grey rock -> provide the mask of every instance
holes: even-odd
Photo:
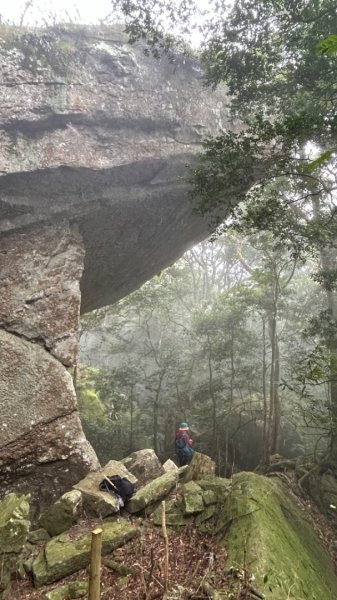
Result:
[[[75,490],[79,490],[82,494],[84,509],[86,513],[93,514],[101,517],[105,517],[117,513],[120,508],[117,497],[113,492],[105,492],[99,490],[99,485],[105,476],[118,475],[122,477],[126,477],[132,483],[137,483],[137,478],[131,473],[127,469],[120,461],[111,460],[101,469],[95,472],[91,472],[82,480],[73,486]]]
[[[143,449],[133,453],[122,460],[123,465],[136,477],[140,486],[141,486],[158,477],[163,474],[165,471],[153,449]]]
[[[179,178],[186,173],[186,166],[201,148],[201,139],[207,135],[232,126],[224,87],[211,92],[203,86],[201,69],[195,60],[182,60],[178,55],[173,63],[164,57],[160,61],[144,56],[142,44],[130,46],[119,26],[107,28],[68,30],[47,33],[42,41],[39,33],[14,32],[1,47],[0,58],[6,66],[0,91],[0,138],[2,150],[0,161],[0,191],[1,197],[0,232],[16,231],[47,220],[70,219],[77,222],[84,242],[86,257],[81,283],[83,312],[111,303],[126,295],[180,256],[186,249],[209,234],[208,221],[195,214],[188,198],[187,185]],[[70,49],[64,61],[59,49],[62,44]],[[36,65],[31,60],[34,45],[38,56]]]
[[[0,430],[0,478],[3,490],[15,489],[19,493],[32,492],[31,504],[35,507],[38,503],[41,511],[52,503],[90,470],[99,468],[97,457],[84,436],[80,421],[72,379],[61,363],[37,344],[33,344],[15,335],[0,330],[0,363],[3,367],[0,382],[1,414],[2,420]]]

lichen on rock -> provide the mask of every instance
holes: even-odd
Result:
[[[162,475],[138,490],[127,504],[127,508],[129,512],[134,513],[141,511],[146,507],[165,497],[173,488],[177,484],[179,473],[174,471],[170,471]]]
[[[35,585],[38,587],[57,581],[62,578],[86,567],[89,563],[90,558],[91,536],[91,531],[73,533],[70,531],[53,538],[45,546],[34,561],[32,567]],[[102,555],[107,554],[111,552],[116,548],[122,545],[136,535],[137,531],[130,522],[124,519],[117,521],[109,521],[99,524],[103,531],[102,538]]]
[[[0,501],[0,546],[1,558],[0,581],[0,597],[9,584],[12,576],[22,570],[24,548],[30,527],[29,514],[29,496],[18,496],[14,493],[10,493]]]
[[[307,598],[311,600],[334,600],[337,596],[337,580],[331,559],[314,528],[309,516],[303,509],[292,494],[279,479],[266,478],[253,473],[243,472],[233,477],[233,488],[218,519],[217,530],[227,550],[229,565],[240,569],[246,564],[256,579],[256,585],[265,595],[266,599],[278,600]]]

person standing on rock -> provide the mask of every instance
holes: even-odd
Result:
[[[194,449],[192,447],[193,441],[189,435],[189,425],[185,422],[180,424],[178,431],[176,435],[175,443],[175,447],[177,460],[179,467],[181,466],[188,465],[191,461],[194,453]]]

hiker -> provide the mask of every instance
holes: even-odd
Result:
[[[189,426],[186,422],[180,423],[179,429],[176,435],[175,444],[176,454],[177,460],[179,467],[181,466],[188,465],[191,461],[194,453],[194,449],[192,447],[193,441],[189,435]]]

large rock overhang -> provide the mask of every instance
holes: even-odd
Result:
[[[202,138],[230,126],[224,90],[212,92],[203,87],[200,69],[196,61],[181,58],[156,60],[143,54],[143,46],[130,46],[120,28],[99,29],[67,28],[34,32],[0,27],[0,61],[2,72],[0,91],[0,329],[0,389],[2,401],[0,435],[0,475],[2,490],[17,488],[22,491],[32,491],[39,500],[50,501],[91,469],[97,468],[98,463],[81,430],[74,388],[68,368],[76,364],[79,314],[115,302],[178,258],[187,248],[208,235],[209,222],[194,213],[185,179],[186,169],[200,149]]]
[[[186,173],[185,164],[192,164],[193,154],[171,156],[170,161],[158,158],[140,160],[135,163],[98,170],[85,167],[71,167],[63,166],[31,172],[9,174],[0,178],[0,190],[3,236],[9,236],[15,232],[28,230],[65,219],[78,228],[82,237],[85,251],[83,272],[81,280],[81,311],[86,312],[113,303],[127,295],[147,280],[180,257],[190,246],[205,238],[210,232],[209,221],[194,212],[188,188],[184,180]]]
[[[115,302],[179,257],[187,248],[208,235],[208,221],[194,214],[184,179],[186,167],[201,148],[201,139],[229,126],[229,119],[225,93],[221,90],[211,91],[203,87],[201,70],[197,62],[177,56],[173,61],[165,57],[159,60],[145,56],[143,45],[131,46],[119,26],[106,29],[49,30],[35,35],[28,32],[7,32],[1,45],[4,58],[2,97],[0,112],[2,154],[0,161],[0,232],[19,230],[33,224],[64,218],[78,224],[84,240],[85,261],[81,287],[81,311],[85,312]]]

